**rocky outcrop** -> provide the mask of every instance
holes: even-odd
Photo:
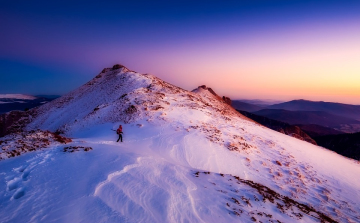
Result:
[[[21,111],[13,111],[3,114],[0,115],[0,137],[2,137],[8,134],[13,133],[21,132],[25,126],[29,123],[34,112],[33,110],[30,110],[25,112]]]
[[[309,136],[303,131],[302,131],[300,127],[292,125],[289,126],[284,128],[284,133],[286,134],[304,141],[306,141],[315,145],[317,145],[316,141]]]
[[[112,70],[124,69],[123,70],[123,72],[134,72],[123,65],[119,64],[115,64],[112,68]]]
[[[224,102],[231,106],[232,102],[230,98],[225,96],[222,97],[222,98]]]
[[[193,92],[198,90],[199,89],[207,90],[208,91],[213,95],[219,100],[222,101],[231,106],[232,102],[230,98],[225,96],[222,96],[222,97],[217,94],[216,93],[212,88],[206,86],[206,85],[202,85],[200,86],[196,89],[193,90]]]
[[[33,130],[35,131],[23,132],[14,134],[10,134],[0,139],[0,160],[18,156],[28,152],[46,149],[52,145],[57,144],[66,144],[72,142],[71,138],[67,138],[51,132],[49,131]]]

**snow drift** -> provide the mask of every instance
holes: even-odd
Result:
[[[35,109],[27,120],[26,130],[41,129],[61,133],[73,139],[66,148],[85,148],[64,154],[64,146],[57,144],[47,150],[29,153],[0,162],[0,219],[4,222],[36,222],[41,221],[70,222],[360,222],[360,180],[360,164],[330,151],[268,129],[241,115],[229,105],[227,99],[219,97],[207,88],[202,86],[190,92],[165,82],[154,76],[136,73],[122,66],[105,69],[88,83],[64,96]],[[124,143],[116,143],[115,130],[121,123],[124,129]]]

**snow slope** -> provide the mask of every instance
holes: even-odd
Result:
[[[189,92],[165,82],[151,75],[142,75],[122,67],[119,69],[107,69],[82,87],[36,109],[27,130],[40,129],[62,132],[74,141],[67,145],[90,147],[94,150],[64,153],[64,145],[56,145],[43,151],[32,152],[0,162],[0,222],[255,222],[360,222],[360,180],[360,164],[330,151],[265,128],[241,115],[206,89],[200,88]],[[114,131],[120,123],[124,126],[124,143],[116,143],[117,136]]]

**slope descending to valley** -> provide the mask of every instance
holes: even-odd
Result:
[[[167,83],[151,75],[142,75],[120,66],[107,69],[82,87],[33,111],[33,116],[28,119],[27,130],[39,129],[55,131],[73,139],[66,147],[92,147],[90,151],[65,152],[64,146],[56,144],[48,149],[0,161],[0,218],[3,222],[34,221],[74,222],[274,222],[360,222],[360,209],[357,204],[360,200],[360,183],[357,178],[360,173],[360,164],[330,151],[268,129],[243,116],[206,88],[200,87],[190,92]],[[124,143],[116,143],[115,130],[120,123],[124,127]]]
[[[267,117],[256,115],[252,113],[244,111],[238,110],[236,111],[240,112],[243,115],[267,127],[274,130],[299,139],[302,140],[306,141],[315,145],[317,145],[315,141],[307,134],[301,129],[297,126],[288,124],[288,123],[283,122],[267,118]]]
[[[328,135],[316,137],[316,139],[319,143],[319,145],[320,145],[345,156],[350,157],[356,160],[360,160],[360,132],[356,133],[349,134]]]

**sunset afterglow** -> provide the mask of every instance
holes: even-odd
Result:
[[[69,9],[70,2],[60,3],[44,3],[39,1],[29,8],[19,7],[9,3],[0,9],[1,28],[8,34],[0,37],[0,93],[63,94],[89,80],[105,67],[109,67],[116,63],[121,63],[133,70],[144,73],[151,73],[169,82],[189,90],[203,84],[210,86],[223,95],[227,95],[234,99],[272,99],[281,100],[300,99],[319,100],[360,104],[360,17],[358,11],[360,3],[356,1],[339,2],[333,1],[295,1],[291,3],[285,1],[263,4],[265,1],[245,1],[222,4],[215,1],[210,1],[205,9],[201,3],[164,3],[160,6],[143,3],[108,3],[120,8],[132,8],[134,12],[109,8],[104,5],[90,4],[83,8],[81,4],[76,5]],[[28,86],[29,81],[33,87]]]

